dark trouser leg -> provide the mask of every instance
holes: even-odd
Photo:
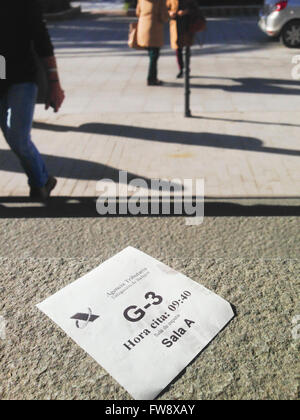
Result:
[[[148,82],[155,81],[157,80],[157,65],[160,53],[160,48],[156,48],[152,47],[154,48],[148,48],[149,60],[150,58],[148,77]]]
[[[176,55],[179,69],[181,72],[184,68],[184,64],[183,53],[183,48],[178,48],[176,51]]]

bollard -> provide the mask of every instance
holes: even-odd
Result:
[[[191,51],[190,47],[186,47],[185,52],[185,117],[188,118],[192,116],[190,108],[190,92],[191,94],[190,87],[190,63]]]

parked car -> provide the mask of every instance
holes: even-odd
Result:
[[[300,0],[289,0],[287,1],[265,0],[264,5],[260,12],[259,26],[262,30],[264,32],[271,37],[280,37],[285,46],[292,48],[300,48]]]

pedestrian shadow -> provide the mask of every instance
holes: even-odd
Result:
[[[130,197],[116,198],[110,196],[110,202],[116,204],[116,214],[98,215],[96,208],[97,197],[57,197],[53,196],[49,201],[47,205],[32,202],[28,197],[0,197],[0,219],[12,219],[71,218],[143,218],[147,217],[158,218],[174,218],[191,217],[183,211],[182,214],[177,214],[175,210],[176,197],[171,197],[170,202],[170,211],[166,215],[162,205],[162,198],[157,198],[145,197],[142,199],[147,201],[148,209],[148,214],[138,215],[124,214],[120,215],[118,210],[121,203],[124,205],[124,201],[130,199]],[[244,204],[242,198],[236,199],[214,199],[206,200],[204,204],[204,217],[285,217],[300,216],[300,197],[296,198],[262,198],[244,199]],[[203,202],[203,198],[191,197],[187,197],[184,202],[194,206]],[[157,214],[151,214],[151,207],[157,204],[158,211]],[[270,201],[274,201],[273,205]]]
[[[240,119],[221,118],[217,117],[199,116],[192,115],[192,118],[196,119],[200,119],[204,121],[217,121],[237,123],[248,124],[260,125],[267,126],[274,126],[289,127],[293,127],[300,128],[300,124],[296,124],[279,122],[270,122],[260,121]]]
[[[202,84],[197,84],[191,83],[191,88],[202,89],[217,89],[232,93],[244,93],[278,95],[300,95],[300,81],[294,80],[277,79],[267,78],[229,78],[221,77],[199,76],[192,76],[191,80],[197,79],[220,80],[235,83],[231,85],[218,83]]]
[[[191,80],[190,85],[191,89],[217,89],[232,93],[252,93],[259,94],[282,95],[300,95],[300,81],[279,79],[257,78],[230,78],[203,76],[191,76],[190,79]],[[226,84],[196,84],[192,82],[196,79],[205,79],[230,81],[235,84],[230,85]],[[160,88],[182,88],[184,81],[180,82],[165,82]]]
[[[46,130],[56,132],[74,132],[104,135],[129,138],[159,142],[186,145],[227,149],[276,154],[295,156],[300,156],[300,151],[291,149],[264,146],[263,142],[257,138],[233,135],[201,132],[197,133],[163,129],[158,129],[107,123],[87,123],[76,127],[40,122],[34,122],[34,129]]]
[[[155,189],[156,187],[151,179],[126,171],[127,177],[120,178],[120,170],[107,165],[96,162],[73,158],[42,154],[42,157],[46,164],[48,170],[52,176],[79,180],[94,181],[99,181],[105,178],[110,180],[118,184],[119,182],[128,183],[134,180],[139,179],[143,180],[146,184],[148,189]],[[12,151],[0,149],[0,170],[9,172],[24,173],[24,171]],[[170,188],[171,183],[164,180],[160,180],[160,185],[167,188]],[[172,187],[176,190],[182,189],[183,187],[175,182],[172,182]]]

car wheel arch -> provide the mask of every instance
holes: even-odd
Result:
[[[282,28],[280,33],[280,37],[283,43],[287,46],[289,46],[285,43],[283,38],[284,34],[284,31],[290,26],[295,23],[300,26],[300,19],[298,18],[294,18],[296,19],[292,19],[285,23]],[[298,48],[300,47],[300,43],[298,46],[297,46],[293,48]],[[292,48],[291,45],[290,48]]]

